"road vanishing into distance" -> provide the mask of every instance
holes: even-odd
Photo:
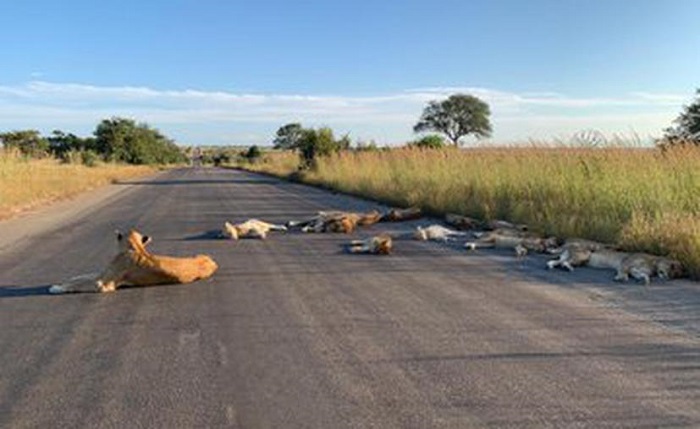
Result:
[[[241,171],[210,168],[183,168],[162,173],[150,179],[115,185],[116,191],[97,202],[50,221],[25,218],[0,223],[0,295],[0,428],[549,428],[655,428],[700,427],[700,286],[693,282],[653,283],[650,287],[612,282],[612,273],[583,268],[574,273],[544,270],[545,256],[531,255],[519,262],[510,252],[481,250],[469,254],[458,246],[398,239],[393,256],[343,254],[342,243],[380,231],[407,231],[421,221],[373,225],[350,236],[335,234],[272,233],[267,240],[224,241],[216,234],[226,220],[241,221],[253,217],[275,222],[306,217],[321,209],[365,210],[382,207],[375,203]],[[116,250],[114,230],[135,228],[152,237],[151,252],[172,255],[210,254],[221,267],[212,278],[195,284],[124,289],[111,294],[48,295],[48,285],[103,268]]]

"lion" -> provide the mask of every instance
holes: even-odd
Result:
[[[382,255],[387,255],[391,253],[393,244],[391,235],[386,234],[382,234],[362,240],[352,240],[348,245],[347,250],[351,253],[362,253]]]
[[[118,253],[101,273],[96,273],[78,276],[64,283],[51,286],[49,292],[55,294],[74,292],[112,292],[122,286],[144,286],[187,283],[210,277],[219,267],[211,257],[204,255],[199,255],[192,257],[175,257],[155,255],[146,250],[146,245],[151,241],[150,237],[141,234],[135,230],[131,230],[127,237],[117,230]]]
[[[222,234],[224,237],[236,240],[240,238],[254,238],[267,239],[267,234],[271,231],[287,231],[287,227],[283,225],[272,224],[258,219],[250,219],[246,221],[238,224],[232,224],[228,222],[225,222]]]
[[[359,226],[367,226],[379,222],[382,216],[378,211],[374,210],[366,213],[335,211],[320,211],[316,215],[309,219],[298,221],[291,221],[287,222],[287,227],[300,227],[302,232],[309,232],[320,233],[327,232],[352,233]]]
[[[381,219],[382,221],[395,222],[405,221],[418,219],[422,217],[422,210],[418,207],[411,207],[403,209],[393,208],[383,215]]]
[[[528,226],[524,224],[516,224],[508,221],[502,220],[493,220],[487,221],[484,225],[485,229],[490,230],[509,229],[524,232],[529,230]]]
[[[549,249],[558,246],[558,240],[554,237],[543,238],[519,229],[504,228],[500,228],[488,232],[476,234],[478,240],[466,242],[464,246],[469,250],[474,250],[480,248],[507,248],[514,249],[519,257],[524,256],[529,251],[533,251],[543,253]]]
[[[424,241],[437,241],[446,242],[458,237],[466,236],[466,232],[456,231],[438,224],[433,224],[427,227],[417,226],[414,231],[413,236],[414,239]]]
[[[444,220],[448,224],[460,230],[469,230],[476,229],[481,227],[482,223],[476,219],[461,215],[452,213],[447,213]]]
[[[682,277],[684,270],[682,265],[679,261],[670,258],[642,253],[633,253],[622,259],[614,280],[624,282],[628,281],[630,276],[639,281],[642,281],[645,285],[649,285],[652,276],[656,276],[661,279],[666,280]]]
[[[674,259],[642,253],[631,253],[615,250],[610,245],[584,240],[569,243],[562,246],[563,250],[558,259],[547,262],[548,269],[558,266],[562,266],[573,272],[573,266],[587,265],[592,268],[605,269],[611,269],[616,271],[614,281],[626,282],[631,277],[648,285],[651,281],[651,277],[656,276],[663,280],[667,280],[682,277],[684,273],[684,269],[681,263]]]
[[[552,269],[556,267],[563,267],[570,271],[574,271],[574,267],[588,264],[593,253],[599,251],[612,248],[612,246],[602,243],[590,240],[576,238],[571,239],[567,239],[563,246],[546,250],[549,253],[559,255],[557,259],[552,259],[547,262],[547,268]]]

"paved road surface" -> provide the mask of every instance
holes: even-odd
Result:
[[[340,244],[348,238],[341,235],[275,235],[266,241],[249,240],[234,242],[212,238],[224,220],[244,220],[252,216],[281,222],[325,208],[368,209],[376,204],[251,174],[217,169],[181,169],[132,185],[93,210],[79,211],[72,220],[27,237],[0,251],[0,428],[366,428],[573,427],[608,428],[700,427],[700,341],[697,326],[700,290],[695,282],[643,287],[614,285],[609,274],[584,269],[573,275],[542,270],[543,258],[531,257],[520,263],[507,252],[480,251],[471,255],[446,245],[398,241],[395,255],[380,257],[342,254]],[[46,295],[46,285],[101,268],[114,253],[113,229],[134,226],[155,238],[150,248],[157,253],[182,255],[209,253],[219,262],[220,270],[211,280],[189,285],[125,289],[113,294]],[[360,238],[373,230],[407,228],[411,225],[383,224],[355,234]],[[685,290],[684,299],[669,290]]]

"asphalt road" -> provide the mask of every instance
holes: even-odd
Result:
[[[700,427],[700,332],[697,328],[700,290],[696,283],[682,282],[644,287],[612,283],[611,274],[582,269],[578,273],[546,272],[542,257],[530,256],[519,262],[509,252],[483,251],[469,254],[455,246],[398,240],[395,255],[379,257],[343,254],[341,244],[349,238],[343,235],[274,234],[267,240],[227,241],[213,237],[225,220],[240,221],[252,217],[278,222],[306,216],[320,209],[369,209],[379,205],[257,175],[221,169],[180,169],[129,186],[93,208],[78,211],[67,220],[49,224],[0,249],[0,428],[468,428],[472,427],[593,428]],[[47,295],[47,286],[79,274],[99,270],[111,257],[115,248],[113,230],[134,227],[153,237],[152,252],[175,255],[210,254],[221,267],[212,279],[188,285],[124,289],[112,294]],[[412,224],[379,224],[354,234],[363,238],[373,231],[409,229]]]

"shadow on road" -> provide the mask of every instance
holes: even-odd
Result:
[[[0,286],[0,298],[12,298],[32,296],[51,295],[48,291],[49,285],[38,286],[28,287],[21,287],[13,285],[14,286]]]
[[[182,239],[184,241],[190,241],[211,240],[222,240],[226,238],[222,234],[221,230],[216,229],[214,230],[209,230],[199,234],[187,236]]]
[[[259,185],[265,183],[278,183],[278,181],[270,179],[269,180],[263,179],[254,180],[244,179],[229,179],[223,180],[215,179],[193,180],[154,180],[150,181],[146,180],[129,180],[115,181],[114,184],[119,185],[142,185],[163,186],[186,185],[206,185],[217,184],[242,185]]]

